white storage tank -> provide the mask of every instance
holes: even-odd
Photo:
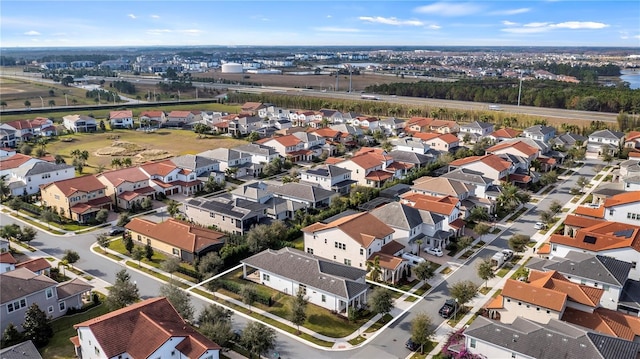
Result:
[[[235,63],[226,63],[222,65],[222,73],[242,73],[243,71],[243,67],[241,64]]]

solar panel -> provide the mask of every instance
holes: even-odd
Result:
[[[632,229],[625,229],[627,230],[623,230],[615,232],[614,231],[614,235],[618,237],[630,238],[633,234],[634,230]]]
[[[584,242],[586,243],[595,244],[597,238],[593,236],[585,236],[584,238]]]

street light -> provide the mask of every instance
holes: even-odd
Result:
[[[456,306],[455,304],[454,313],[454,322],[457,319],[456,314],[457,316],[458,302],[458,298],[455,298]]]
[[[523,80],[522,75],[522,70],[520,70],[519,86],[518,97],[517,106],[520,106],[521,99],[522,83]]]
[[[42,108],[44,108],[44,102],[42,97],[40,95],[39,97],[41,100]]]

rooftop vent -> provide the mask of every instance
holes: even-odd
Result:
[[[585,243],[594,244],[596,243],[597,238],[593,236],[586,235],[583,240]]]
[[[634,230],[632,229],[625,229],[627,230],[623,230],[615,232],[613,234],[618,237],[630,238],[633,234]]]

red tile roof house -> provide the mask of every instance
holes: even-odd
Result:
[[[179,221],[171,218],[165,221],[158,223],[139,218],[133,218],[125,227],[134,242],[140,245],[144,245],[149,244],[153,248],[167,254],[176,256],[183,261],[192,263],[198,258],[212,251],[217,251],[223,246],[226,236],[224,233],[212,230],[185,222]]]
[[[574,213],[581,216],[631,224],[634,225],[640,225],[640,191],[630,191],[615,195],[604,200],[604,203],[600,203],[583,206],[579,206]]]
[[[158,193],[162,193],[167,196],[180,193],[187,195],[193,195],[203,187],[202,182],[196,178],[196,174],[192,171],[187,169],[183,169],[177,166],[169,159],[160,161],[142,164],[139,168],[150,178],[150,185]]]
[[[482,156],[473,156],[456,160],[449,163],[449,172],[457,168],[465,168],[482,173],[486,177],[492,179],[495,184],[499,184],[503,181],[509,181],[509,175],[515,171],[512,163],[505,160],[494,154],[489,154]]]
[[[169,113],[166,118],[166,122],[163,125],[163,127],[182,127],[190,123],[195,121],[196,116],[190,111],[184,111],[174,110]]]
[[[450,196],[439,197],[422,194],[408,192],[401,196],[400,202],[422,211],[433,213],[443,216],[444,220],[442,230],[456,236],[461,236],[467,223],[462,219],[461,202],[457,198]],[[449,242],[449,237],[436,241],[433,246],[444,249]]]
[[[139,116],[139,120],[142,127],[151,127],[160,128],[166,121],[166,115],[164,111],[156,110],[146,111],[142,112]]]
[[[112,201],[106,194],[106,186],[92,175],[87,175],[66,180],[57,181],[41,186],[41,196],[43,204],[56,209],[61,216],[77,221],[81,223],[85,223],[94,218],[98,211],[102,209],[112,210]]]
[[[42,257],[38,257],[24,261],[15,265],[16,268],[26,268],[35,273],[39,275],[42,274],[49,276],[51,267],[51,264],[46,259]]]
[[[103,172],[95,177],[106,186],[106,193],[116,205],[118,207],[126,210],[131,209],[134,203],[140,204],[146,198],[155,199],[156,191],[150,184],[150,176],[145,173],[140,167],[131,167]]]
[[[221,347],[204,336],[191,327],[179,314],[165,297],[158,297],[145,300],[107,314],[74,325],[78,335],[69,339],[74,344],[76,355],[80,358],[180,358],[203,359],[219,359]]]
[[[110,111],[109,115],[110,125],[112,129],[133,128],[134,123],[133,122],[133,112],[130,110],[121,110],[117,111]]]

